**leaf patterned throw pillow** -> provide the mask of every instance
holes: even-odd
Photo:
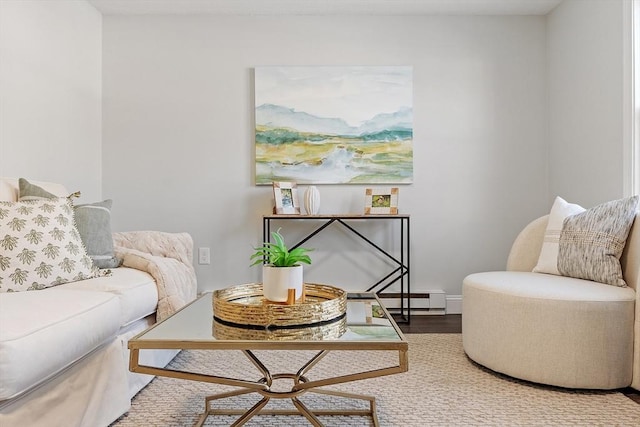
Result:
[[[55,198],[53,199],[31,200],[12,202],[0,202],[0,292],[11,292],[42,289],[69,282],[81,280],[97,276],[99,272],[94,266],[83,245],[74,221],[73,207],[71,201],[66,198]]]

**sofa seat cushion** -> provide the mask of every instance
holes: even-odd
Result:
[[[118,297],[112,294],[103,292],[81,292],[56,288],[46,290],[0,294],[0,400],[11,398],[27,390],[54,375],[92,351],[115,337],[119,328],[120,308]]]
[[[511,296],[541,299],[590,302],[599,301],[626,301],[633,302],[635,298],[635,290],[629,287],[616,287],[593,281],[549,274],[528,272],[497,271],[472,274],[465,278],[465,283],[490,292],[495,292]]]
[[[111,269],[111,275],[65,284],[58,287],[62,289],[67,289],[109,292],[119,297],[121,305],[121,313],[120,326],[124,327],[155,312],[158,301],[158,293],[156,284],[152,276],[145,272],[133,268],[119,267],[121,268]]]

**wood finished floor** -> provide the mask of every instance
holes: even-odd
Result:
[[[457,314],[449,314],[445,315],[419,315],[411,316],[411,322],[402,324],[400,319],[396,317],[399,326],[403,333],[407,334],[414,333],[462,333],[461,315]],[[630,388],[619,390],[632,400],[640,405],[640,392]]]
[[[457,314],[450,314],[446,315],[417,315],[411,316],[411,323],[403,323],[396,317],[399,326],[403,333],[462,333],[461,319],[461,315]]]

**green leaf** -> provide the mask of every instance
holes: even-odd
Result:
[[[280,233],[280,227],[277,231],[270,233],[274,242],[264,242],[262,246],[257,248],[254,247],[255,252],[250,258],[251,266],[261,264],[265,262],[276,267],[289,267],[302,263],[311,264],[311,258],[305,253],[313,249],[298,247],[289,251],[285,244],[283,236]]]

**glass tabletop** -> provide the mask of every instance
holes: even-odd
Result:
[[[257,331],[218,323],[214,318],[212,299],[212,293],[205,293],[196,300],[168,318],[135,337],[129,341],[129,348],[157,348],[193,349],[220,348],[253,349],[281,349],[294,348],[325,349],[339,348],[346,349],[395,349],[406,348],[406,341],[399,328],[374,293],[348,293],[346,316],[335,321],[312,328],[273,330],[265,329]]]

